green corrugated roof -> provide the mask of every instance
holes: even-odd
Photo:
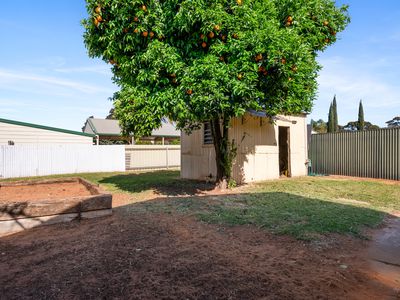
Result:
[[[23,126],[40,129],[58,132],[64,133],[77,135],[91,137],[95,137],[95,135],[93,134],[86,133],[75,131],[64,129],[46,126],[31,123],[23,122],[12,120],[0,118],[0,123],[5,123],[15,125]]]

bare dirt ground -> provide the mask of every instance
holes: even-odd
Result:
[[[82,184],[78,182],[60,182],[56,183],[50,183],[30,185],[8,186],[0,186],[0,202],[7,203],[5,202],[10,202],[27,201],[25,200],[34,201],[48,199],[52,199],[54,200],[80,196],[87,196],[91,195],[88,189]]]
[[[367,254],[368,241],[337,235],[328,236],[317,242],[303,242],[289,237],[272,235],[268,231],[252,226],[227,227],[202,223],[190,216],[176,213],[151,212],[138,210],[135,203],[128,204],[129,195],[116,195],[114,213],[111,217],[41,227],[0,239],[0,299],[7,299],[220,299],[399,299],[398,290],[379,281],[370,267]],[[168,201],[167,198],[152,201]]]

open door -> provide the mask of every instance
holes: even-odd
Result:
[[[280,176],[284,176],[289,177],[291,176],[290,163],[290,128],[288,127],[279,126],[279,166]]]

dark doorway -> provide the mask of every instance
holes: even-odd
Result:
[[[284,176],[289,177],[291,176],[290,167],[290,128],[288,127],[283,127],[279,126],[279,162],[280,176]]]

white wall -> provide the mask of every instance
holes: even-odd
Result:
[[[307,169],[305,164],[307,157],[307,137],[306,116],[279,116],[275,123],[271,124],[267,118],[255,117],[247,114],[242,118],[236,118],[232,120],[231,127],[229,131],[229,140],[234,139],[237,146],[237,156],[233,164],[232,177],[239,183],[244,183],[248,182],[279,178],[279,147],[278,143],[279,131],[279,126],[290,127],[290,167],[292,176],[303,176],[307,174]],[[181,169],[181,178],[205,180],[210,174],[215,177],[216,173],[215,153],[213,145],[203,145],[203,128],[190,134],[189,136],[182,132],[181,141],[182,150],[181,153],[182,164]]]
[[[43,129],[0,122],[0,145],[7,145],[9,141],[13,141],[15,145],[26,144],[85,144],[89,145],[93,144],[93,138],[89,136],[85,136],[81,135],[66,133]]]
[[[92,172],[104,172],[125,171],[125,147],[122,145],[105,146],[83,145],[22,145],[8,146],[0,145],[0,178],[28,177],[33,176],[40,176],[58,174],[66,174]]]

